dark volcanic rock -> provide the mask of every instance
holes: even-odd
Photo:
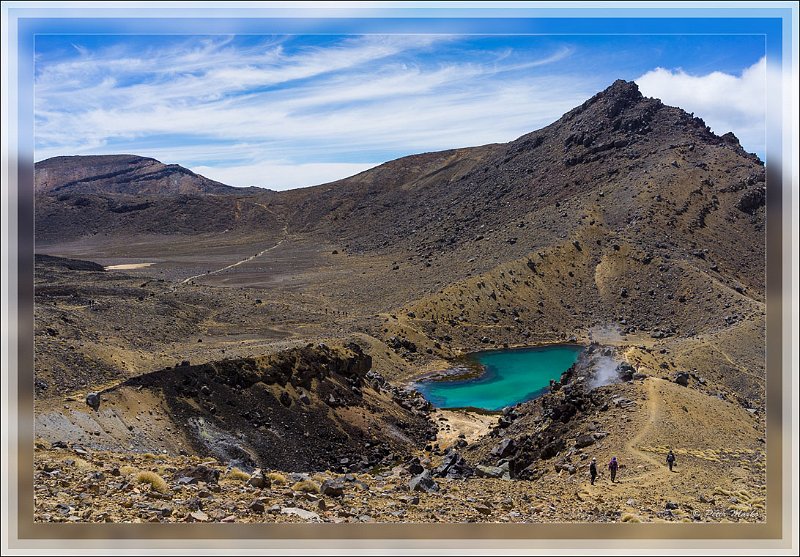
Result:
[[[425,471],[411,479],[409,483],[409,489],[412,491],[419,491],[428,493],[439,491],[439,486],[432,478],[430,470],[425,470]]]
[[[338,480],[325,480],[321,486],[320,491],[323,495],[331,497],[342,497],[344,494],[344,489],[345,487],[343,482]]]
[[[476,474],[481,477],[493,478],[511,480],[510,472],[510,468],[507,462],[500,466],[490,466],[478,465],[476,468]]]
[[[334,348],[320,344],[294,348],[257,358],[230,359],[163,370],[136,377],[124,383],[125,388],[147,388],[163,398],[176,424],[183,426],[197,453],[214,456],[223,461],[234,461],[245,467],[299,471],[326,469],[348,471],[368,470],[381,463],[389,465],[407,457],[415,447],[422,446],[435,428],[422,410],[426,402],[415,392],[404,397],[407,409],[380,396],[369,386],[366,378],[373,361],[355,342]],[[336,418],[325,403],[335,400],[334,407],[358,407],[381,425],[376,431],[367,431],[364,424]],[[289,393],[298,391],[308,398],[309,404],[295,403]],[[209,394],[202,394],[201,387],[209,386]],[[364,449],[365,440],[369,440],[371,447]],[[402,429],[402,437],[394,434]],[[348,458],[346,466],[339,462]]]
[[[501,458],[503,458],[513,454],[516,449],[516,445],[513,439],[507,438],[501,441],[501,443],[494,447],[491,452],[492,455]]]
[[[575,446],[578,448],[584,448],[589,446],[595,443],[595,438],[591,435],[581,435],[576,438]]]
[[[683,386],[688,386],[689,382],[690,374],[687,372],[679,372],[675,375],[674,382]]]
[[[184,477],[190,481],[183,483],[194,483],[201,481],[210,484],[214,484],[218,483],[220,472],[217,470],[201,464],[201,465],[186,468],[175,473],[175,477],[183,479]]]
[[[99,410],[100,404],[100,394],[95,392],[91,392],[86,395],[85,403],[95,411]]]

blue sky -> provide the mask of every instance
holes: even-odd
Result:
[[[35,160],[61,155],[127,153],[154,157],[164,162],[181,164],[209,177],[237,186],[255,185],[277,189],[312,185],[341,178],[394,158],[414,153],[508,141],[546,125],[619,78],[636,81],[643,93],[700,115],[719,134],[733,130],[747,150],[764,158],[766,74],[773,69],[766,63],[764,36],[750,35],[426,35],[75,35],[37,35],[35,45]]]

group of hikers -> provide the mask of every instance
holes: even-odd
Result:
[[[620,465],[615,455],[608,464],[607,466],[610,473],[611,482],[615,483],[618,470]],[[589,468],[589,472],[591,477],[591,484],[594,485],[598,474],[596,458],[592,458]],[[673,471],[673,467],[676,461],[676,458],[672,450],[670,449],[666,457],[666,462],[671,473]]]

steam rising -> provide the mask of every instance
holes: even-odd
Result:
[[[592,389],[620,381],[620,378],[617,370],[619,363],[610,356],[600,355],[593,361],[593,372],[589,380],[589,386]]]

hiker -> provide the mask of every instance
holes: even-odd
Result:
[[[589,468],[589,470],[591,477],[591,485],[594,485],[597,474],[596,458],[592,458]]]
[[[610,472],[611,478],[612,483],[614,483],[619,465],[616,457],[614,455],[608,465],[608,468]]]
[[[674,471],[673,470],[673,466],[676,460],[675,456],[672,450],[670,449],[668,454],[666,458],[666,461],[669,467],[670,472]]]

